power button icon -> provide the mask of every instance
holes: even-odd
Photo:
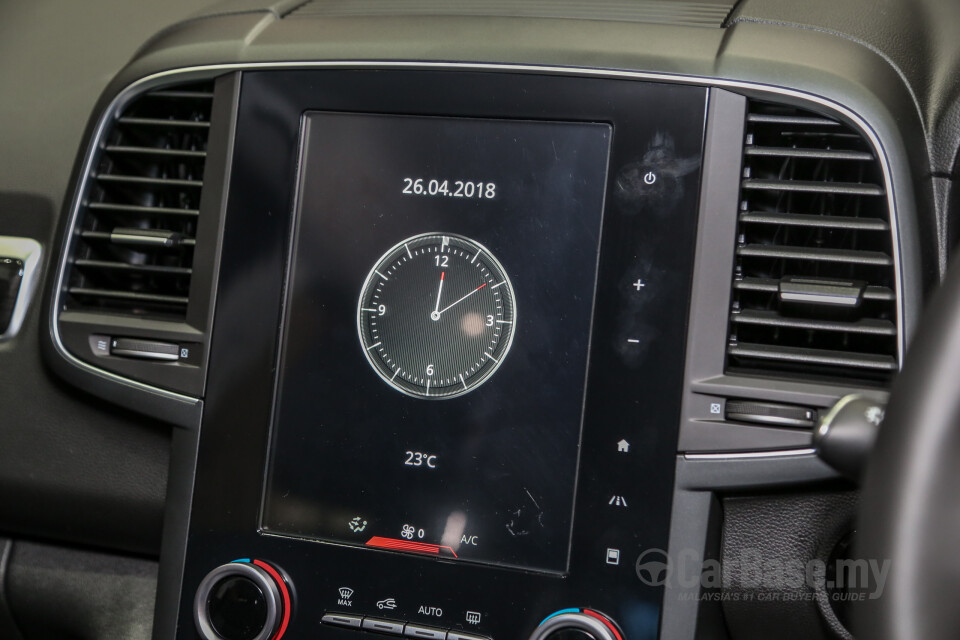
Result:
[[[657,178],[656,174],[649,170],[643,177],[644,182],[648,185],[652,185],[656,182]]]

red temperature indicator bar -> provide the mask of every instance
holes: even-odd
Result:
[[[614,635],[617,640],[623,640],[623,638],[616,626],[605,616],[597,613],[588,609],[582,609],[583,613],[597,619],[607,627]]]
[[[375,536],[366,542],[366,546],[394,550],[436,555],[448,555],[455,558],[459,557],[451,547],[405,540]]]

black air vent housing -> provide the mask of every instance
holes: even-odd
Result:
[[[727,371],[789,377],[840,378],[884,384],[898,368],[898,318],[897,283],[892,223],[882,168],[870,143],[860,132],[836,118],[793,107],[749,101],[727,357]]]
[[[200,81],[193,73],[189,79],[149,88],[127,87],[104,99],[107,111],[97,114],[82,160],[83,164],[64,221],[59,272],[51,284],[51,339],[44,347],[53,367],[74,384],[121,404],[182,424],[194,419],[196,401],[204,392],[223,217],[223,201],[238,79],[234,73]],[[162,345],[156,353],[119,347],[130,343]]]
[[[186,316],[213,98],[212,82],[151,91],[135,99],[113,120],[101,141],[100,155],[92,171],[75,230],[75,246],[63,301],[66,310],[89,310],[183,320]]]

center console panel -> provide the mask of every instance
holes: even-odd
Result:
[[[571,637],[656,639],[663,591],[640,580],[634,564],[643,549],[667,549],[708,89],[620,79],[513,72],[396,70],[272,70],[242,72],[206,393],[177,626],[177,638],[354,639],[369,633],[441,640]],[[426,305],[400,330],[396,350],[383,355],[374,321],[399,307]],[[491,345],[471,355],[464,336],[488,336]],[[489,199],[453,195],[466,182]],[[454,334],[428,332],[451,317]],[[400,358],[416,370],[405,383]],[[474,288],[467,275],[488,271]]]

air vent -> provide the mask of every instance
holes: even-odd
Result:
[[[213,95],[211,82],[163,89],[144,94],[130,103],[109,125],[85,190],[86,196],[79,215],[64,305],[67,310],[89,310],[182,320],[186,316]]]
[[[851,378],[861,381],[885,383],[897,369],[898,343],[896,280],[891,224],[883,172],[871,145],[858,131],[836,119],[796,108],[751,101],[747,121],[727,364],[728,371],[784,376]]]

